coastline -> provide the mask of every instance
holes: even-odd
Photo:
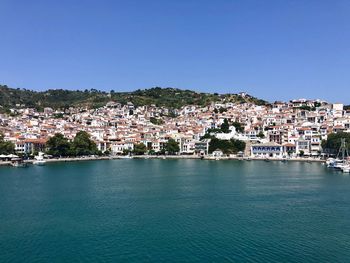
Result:
[[[310,158],[292,158],[288,159],[282,158],[267,158],[245,157],[224,157],[204,156],[203,158],[199,156],[185,155],[179,155],[157,156],[152,156],[143,155],[139,156],[134,156],[131,158],[138,159],[189,159],[210,160],[229,160],[250,161],[289,161],[310,162],[314,162],[323,163],[326,161],[325,160]]]
[[[202,157],[193,155],[170,155],[164,156],[142,155],[129,157],[121,156],[113,156],[91,157],[90,156],[86,157],[60,158],[45,159],[46,163],[63,162],[80,162],[84,161],[107,160],[111,160],[134,159],[160,159],[164,160],[169,159],[185,159],[206,160],[210,160],[214,161],[221,160],[227,160],[250,161],[283,161],[290,162],[288,161],[295,162],[311,162],[324,163],[325,160],[309,158],[292,158],[288,159],[278,158],[267,158],[245,157],[220,157],[206,156]],[[12,162],[8,161],[0,161],[0,166],[10,166]],[[25,160],[25,162],[29,164],[33,164],[33,160]]]

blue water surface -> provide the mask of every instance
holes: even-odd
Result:
[[[319,163],[246,161],[162,160],[129,160],[94,161],[70,163],[56,163],[26,168],[0,167],[0,262],[350,262],[350,176],[327,169]]]

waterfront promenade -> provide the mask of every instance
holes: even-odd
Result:
[[[161,155],[158,156],[154,155],[137,155],[128,157],[124,156],[93,156],[95,157],[89,156],[82,157],[62,158],[57,158],[45,159],[46,163],[61,162],[79,162],[86,161],[105,160],[138,159],[190,159],[207,160],[211,160],[215,161],[220,160],[229,160],[250,161],[279,161],[314,162],[323,163],[326,161],[322,159],[308,158],[301,158],[303,157],[285,159],[283,158],[267,158],[245,157],[225,156],[219,157],[215,157],[210,155],[201,157],[196,155],[165,155],[167,156]],[[11,161],[0,161],[0,166],[6,166],[11,165]],[[32,164],[34,160],[25,160],[26,163]]]

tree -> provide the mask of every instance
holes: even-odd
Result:
[[[164,121],[162,119],[158,119],[153,117],[151,117],[150,120],[151,123],[156,125],[160,125],[164,124]]]
[[[85,131],[81,131],[76,134],[76,135],[72,143],[71,148],[72,153],[77,156],[91,155],[99,153],[96,144],[90,139],[90,135],[86,132]]]
[[[316,108],[321,106],[322,104],[319,102],[314,102],[314,107]]]
[[[246,145],[245,142],[238,140],[233,139],[229,140],[221,140],[217,138],[212,138],[209,144],[209,153],[211,153],[217,149],[219,149],[225,154],[237,153],[240,151],[244,151]]]
[[[266,137],[265,136],[263,132],[261,130],[257,136],[258,137],[262,139]]]
[[[232,146],[232,148],[231,148],[234,153],[239,153],[237,152],[243,151],[245,150],[246,144],[244,141],[232,139],[231,138],[230,142]]]
[[[6,141],[5,142],[4,137],[1,133],[0,135],[0,154],[13,154],[15,151],[15,146],[12,142]]]
[[[167,143],[165,147],[165,149],[168,153],[169,154],[175,154],[179,152],[180,150],[179,145],[175,140],[170,138]]]
[[[241,123],[237,122],[233,122],[232,125],[233,126],[235,127],[237,132],[242,132],[240,133],[244,132],[244,128],[243,128]]]
[[[300,110],[311,111],[315,109],[310,107],[311,106],[304,105],[302,106],[300,106],[299,108]]]
[[[57,113],[52,116],[56,119],[60,119],[64,117],[63,113]]]
[[[132,151],[128,149],[123,149],[123,151],[122,155],[130,155],[130,154]]]
[[[133,153],[136,155],[143,155],[147,152],[147,148],[145,144],[141,143],[137,144],[135,144],[134,147]]]
[[[152,149],[148,151],[148,154],[151,155],[156,155],[156,154],[155,150]]]
[[[202,136],[201,135],[200,140],[209,139],[215,138],[216,137],[209,134],[211,133],[207,132]]]
[[[220,113],[227,112],[227,108],[220,107],[219,110]]]
[[[301,158],[302,157],[303,157],[305,153],[303,150],[300,150],[299,154]]]
[[[67,156],[69,155],[71,146],[67,138],[64,137],[63,134],[57,133],[47,141],[46,145],[48,150],[47,153],[56,157],[63,156]]]
[[[228,120],[225,118],[223,123],[221,125],[221,131],[225,133],[229,133],[230,132]]]

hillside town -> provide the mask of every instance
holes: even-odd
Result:
[[[277,102],[267,105],[257,105],[249,103],[238,103],[219,101],[204,107],[189,105],[176,109],[170,109],[153,105],[137,107],[130,102],[123,105],[115,101],[108,102],[105,106],[95,109],[73,107],[63,110],[57,110],[47,107],[41,113],[24,105],[11,109],[11,114],[0,114],[0,131],[3,135],[5,141],[14,142],[16,154],[31,155],[40,151],[45,152],[47,139],[59,133],[65,136],[68,140],[72,140],[79,131],[86,131],[102,153],[107,152],[111,155],[122,155],[128,152],[132,152],[136,144],[144,144],[147,148],[149,154],[159,154],[164,148],[169,139],[175,140],[179,146],[178,155],[195,155],[203,156],[210,155],[221,156],[225,154],[221,149],[209,150],[210,140],[215,137],[220,140],[239,140],[245,142],[245,151],[231,154],[261,158],[281,158],[285,156],[296,157],[300,156],[318,158],[325,154],[322,150],[321,142],[331,133],[344,132],[350,132],[350,111],[345,110],[343,104],[339,103],[332,104],[319,100],[298,99],[287,102]],[[230,126],[228,131],[223,132],[219,129],[226,120]],[[242,97],[250,95],[241,92]]]

